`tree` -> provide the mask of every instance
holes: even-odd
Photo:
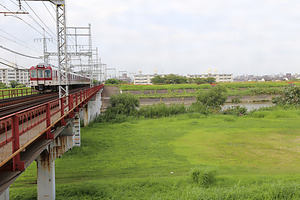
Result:
[[[16,81],[10,81],[10,84],[11,88],[15,88],[18,84],[18,82]]]
[[[123,82],[123,81],[116,79],[109,79],[105,81],[105,84],[118,84]],[[127,82],[126,81],[126,83],[127,83]]]
[[[281,96],[277,96],[272,99],[272,102],[276,104],[277,105],[300,105],[300,87],[298,87],[294,85],[288,85],[290,86],[285,86],[283,90],[283,94]]]
[[[198,95],[197,100],[198,101],[209,108],[214,108],[212,109],[220,110],[222,105],[225,103],[228,97],[228,90],[225,86],[219,85],[218,85],[207,91],[203,91]]]
[[[0,82],[0,89],[6,89],[7,87],[4,83]]]
[[[151,79],[151,82],[154,84],[164,84],[166,80],[165,79],[165,78],[158,75],[157,76],[153,76],[155,77]]]
[[[208,77],[207,79],[206,77],[206,82],[210,84],[212,84],[216,82],[216,79],[213,77]]]
[[[23,84],[19,84],[14,88],[22,88],[27,87]]]

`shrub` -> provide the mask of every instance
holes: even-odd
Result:
[[[209,114],[209,110],[207,108],[207,106],[206,106],[201,103],[197,101],[198,102],[194,102],[191,104],[192,105],[188,107],[187,110],[188,113],[198,113],[205,114],[205,115]]]
[[[277,96],[272,99],[272,102],[276,104],[277,105],[297,105],[297,107],[300,103],[300,87],[293,85],[288,85],[290,86],[285,86],[282,92],[282,94],[281,96]]]
[[[241,103],[241,98],[236,96],[237,97],[234,97],[231,101],[232,103],[237,104]]]
[[[112,105],[107,108],[107,109],[111,111],[112,113],[116,114],[131,115],[135,112],[137,107],[139,107],[139,99],[133,95],[129,93],[129,94],[124,93],[120,93],[117,95],[112,95],[110,99],[110,104]]]
[[[220,110],[222,105],[224,105],[224,104],[228,97],[228,90],[225,86],[221,85],[218,85],[207,91],[201,91],[197,98],[197,101],[201,102],[204,105],[211,108],[218,110]]]
[[[138,116],[142,116],[148,118],[154,118],[165,117],[173,115],[182,114],[186,113],[186,108],[184,104],[172,104],[168,106],[163,103],[159,103],[161,104],[153,104],[155,105],[141,107],[139,111],[138,112]]]
[[[247,108],[243,106],[242,107],[240,106],[233,106],[231,107],[230,107],[223,111],[223,115],[224,113],[225,115],[228,114],[240,116],[242,115],[246,115],[247,113]]]
[[[208,187],[213,184],[217,181],[216,177],[217,173],[216,170],[214,170],[210,168],[203,169],[198,166],[196,166],[190,170],[190,177],[193,183],[199,184],[200,185],[204,187]]]

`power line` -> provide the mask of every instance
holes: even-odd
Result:
[[[42,33],[31,25],[31,24],[28,23],[21,18],[19,17],[15,14],[11,15],[15,17],[18,19],[19,19],[26,24],[36,31],[42,35],[44,34]],[[11,12],[9,9],[4,6],[5,5],[0,4],[0,5],[6,9],[7,10]]]
[[[51,32],[54,34],[54,38],[56,36],[48,27],[40,18],[39,17],[28,4],[29,3],[25,2],[28,6],[40,20],[41,21],[42,21],[42,22],[50,31]],[[37,22],[33,17],[33,16],[29,14],[28,16],[39,26],[43,29],[44,27]],[[12,3],[18,6],[13,0],[10,0]],[[52,37],[51,34],[49,34],[46,30],[45,32],[51,37]],[[29,12],[24,8],[23,6],[24,11]]]
[[[55,39],[56,35],[57,34],[53,33],[53,32],[44,22],[36,13],[26,1],[25,2],[26,4],[32,11],[37,17],[45,26],[54,36]]]
[[[34,59],[41,59],[38,57],[31,56],[24,54],[20,53],[7,48],[2,46],[1,44],[0,47],[1,48],[8,51],[22,56]]]
[[[43,1],[42,2],[49,13],[54,21],[56,22],[56,19],[55,18],[49,10],[48,8]],[[55,10],[54,9],[54,11],[55,11]]]
[[[13,40],[9,38],[2,35],[0,35],[0,37],[2,37],[8,40],[16,43],[22,46],[30,49],[38,53],[40,53],[40,50],[33,47],[34,48],[29,47],[30,45],[25,43],[12,35],[2,30],[0,30],[1,31],[7,34],[15,39],[16,40]],[[20,42],[17,42],[18,39]],[[22,43],[24,44],[21,44]]]
[[[9,62],[14,63],[10,61],[2,58],[0,58],[2,60],[6,62]],[[1,64],[11,67],[13,66],[7,64],[6,64],[2,62],[1,63]],[[19,65],[15,64],[17,67],[21,67],[25,69],[28,69],[24,67]],[[13,67],[13,68],[14,68],[15,67]]]

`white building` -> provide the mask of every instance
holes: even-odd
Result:
[[[151,81],[152,77],[153,79],[155,75],[147,75],[139,74],[137,75],[133,75],[133,78],[134,84],[144,84],[144,85],[148,84],[152,84]]]
[[[0,68],[0,81],[8,86],[10,86],[10,82],[13,81],[17,81],[18,83],[26,85],[26,86],[29,85],[30,79],[29,73],[29,69],[23,69],[5,68]]]
[[[198,74],[196,75],[187,75],[187,78],[205,78],[212,77],[216,79],[216,82],[233,82],[233,74]]]

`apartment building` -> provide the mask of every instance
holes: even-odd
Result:
[[[13,81],[17,81],[18,83],[26,85],[26,86],[29,85],[30,79],[29,73],[29,69],[22,69],[4,68],[0,68],[0,81],[8,86],[10,86],[10,82]]]
[[[214,77],[216,80],[216,82],[233,82],[233,74],[197,74],[195,75],[187,75],[187,78],[203,78]]]
[[[134,84],[142,84],[146,85],[148,84],[152,84],[151,81],[152,77],[153,79],[155,75],[153,74],[151,75],[147,74],[149,75],[139,74],[137,75],[133,75],[133,78]]]

